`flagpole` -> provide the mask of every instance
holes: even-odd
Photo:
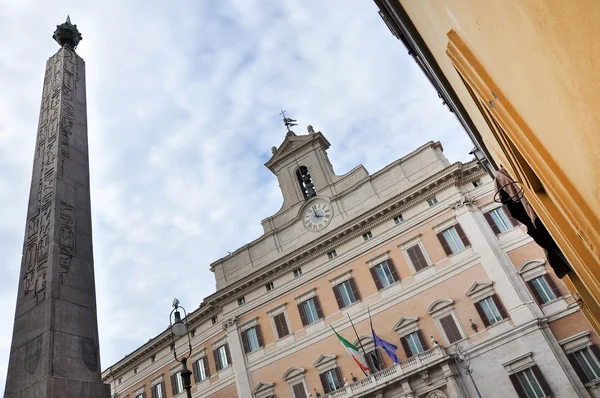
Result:
[[[334,333],[334,334],[338,334],[337,333],[331,324],[329,324],[329,325]],[[361,368],[361,369],[365,375],[367,378],[368,376],[364,369]],[[359,367],[360,369],[360,366]]]
[[[367,361],[367,355],[362,344],[362,342],[359,336],[358,335],[350,316],[350,314],[347,314],[351,324],[356,336],[360,346],[363,352],[364,358],[365,356],[365,361]],[[374,373],[373,370],[374,369],[370,369],[371,372]],[[363,371],[365,374],[366,377],[367,375],[366,373],[363,369]]]

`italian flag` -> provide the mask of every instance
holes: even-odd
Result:
[[[367,370],[371,370],[370,369],[361,359],[358,349],[352,344],[341,336],[334,330],[334,332],[347,351],[352,357],[357,364],[363,371]]]

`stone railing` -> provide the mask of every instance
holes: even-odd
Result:
[[[364,379],[345,386],[327,395],[325,398],[355,398],[368,395],[382,387],[398,380],[405,376],[406,374],[419,369],[425,368],[432,363],[437,361],[443,358],[447,355],[444,348],[440,346],[437,346],[429,350],[391,367],[375,373]]]

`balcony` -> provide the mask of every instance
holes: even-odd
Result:
[[[436,365],[450,358],[443,347],[437,346],[432,349],[410,358],[405,361],[376,373],[363,380],[345,386],[325,396],[325,398],[355,398],[369,396],[378,390],[395,383],[409,376],[420,372],[431,366]]]

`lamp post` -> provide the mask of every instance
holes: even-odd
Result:
[[[184,389],[186,390],[187,398],[192,398],[191,391],[191,379],[192,371],[189,370],[187,366],[187,361],[191,355],[192,348],[191,343],[191,338],[188,330],[187,317],[187,313],[180,303],[178,299],[174,299],[173,304],[173,309],[170,314],[170,326],[173,349],[175,360],[181,363],[183,367],[181,374]],[[180,337],[187,334],[188,340],[188,352],[178,358],[175,343],[176,337]],[[179,310],[180,308],[183,312],[184,316],[183,322]]]
[[[456,347],[458,354],[457,356],[459,361],[463,363],[462,367],[463,367],[466,376],[467,375],[468,375],[475,389],[478,398],[482,398],[482,396],[474,379],[472,375],[473,371],[473,369],[471,366],[470,362],[470,358],[469,358],[463,354],[459,347]],[[473,324],[471,320],[472,326]],[[476,328],[473,329],[476,330]]]

